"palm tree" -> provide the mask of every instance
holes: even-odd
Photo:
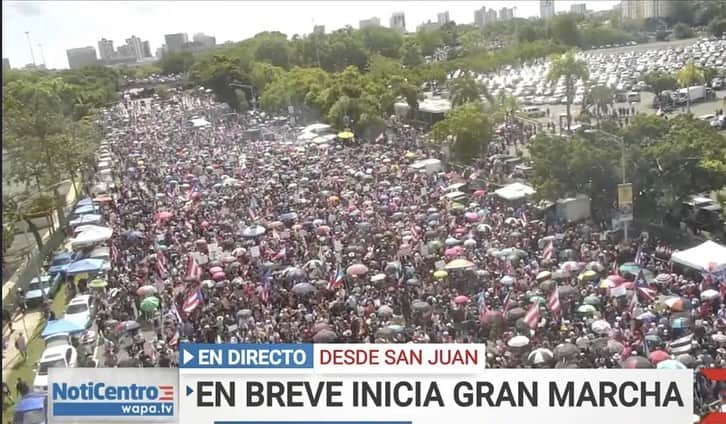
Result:
[[[449,81],[449,97],[451,101],[452,107],[459,106],[468,103],[476,103],[481,101],[481,97],[483,96],[488,99],[492,99],[485,85],[468,75],[467,75]]]
[[[702,71],[691,61],[684,66],[677,74],[677,82],[679,86],[686,89],[687,93],[687,109],[690,114],[690,91],[689,89],[692,85],[700,83],[704,81],[704,76]]]
[[[596,86],[589,90],[587,101],[588,106],[594,107],[595,115],[599,126],[600,119],[602,114],[607,112],[610,107],[612,107],[614,98],[614,93],[612,89],[606,86]]]
[[[589,76],[587,65],[584,61],[576,59],[573,51],[569,51],[561,56],[554,56],[551,60],[550,67],[547,75],[547,79],[552,82],[558,81],[564,77],[566,100],[567,130],[570,131],[571,119],[571,107],[575,93],[575,85],[578,80],[587,80]]]

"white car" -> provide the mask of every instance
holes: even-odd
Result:
[[[92,321],[91,312],[93,305],[93,298],[89,295],[79,295],[72,299],[67,306],[63,319],[77,324],[81,327],[87,329],[91,326]]]
[[[47,392],[48,388],[48,370],[51,368],[76,368],[78,359],[76,349],[72,346],[68,344],[50,346],[45,349],[38,364],[35,377],[33,381],[33,390],[38,391]]]

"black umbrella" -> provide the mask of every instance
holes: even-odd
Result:
[[[571,343],[564,343],[557,346],[554,351],[555,358],[559,359],[566,358],[571,358],[577,356],[579,353],[579,348],[575,345]]]
[[[508,321],[515,321],[519,319],[519,318],[523,318],[526,314],[526,312],[523,308],[519,307],[515,307],[507,311],[508,312],[504,315]]]

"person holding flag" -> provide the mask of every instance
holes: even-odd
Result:
[[[327,287],[329,291],[335,291],[341,286],[344,281],[344,275],[343,268],[339,265],[338,265],[335,273],[331,277]]]

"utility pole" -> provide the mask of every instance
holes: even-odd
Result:
[[[28,43],[32,60],[33,66],[37,65],[36,64],[36,63],[32,46],[31,40],[29,35],[29,31],[25,31],[26,36]]]
[[[43,49],[42,47],[42,43],[39,43],[38,45],[40,52],[42,63],[43,67],[46,67],[46,63],[44,57]]]

